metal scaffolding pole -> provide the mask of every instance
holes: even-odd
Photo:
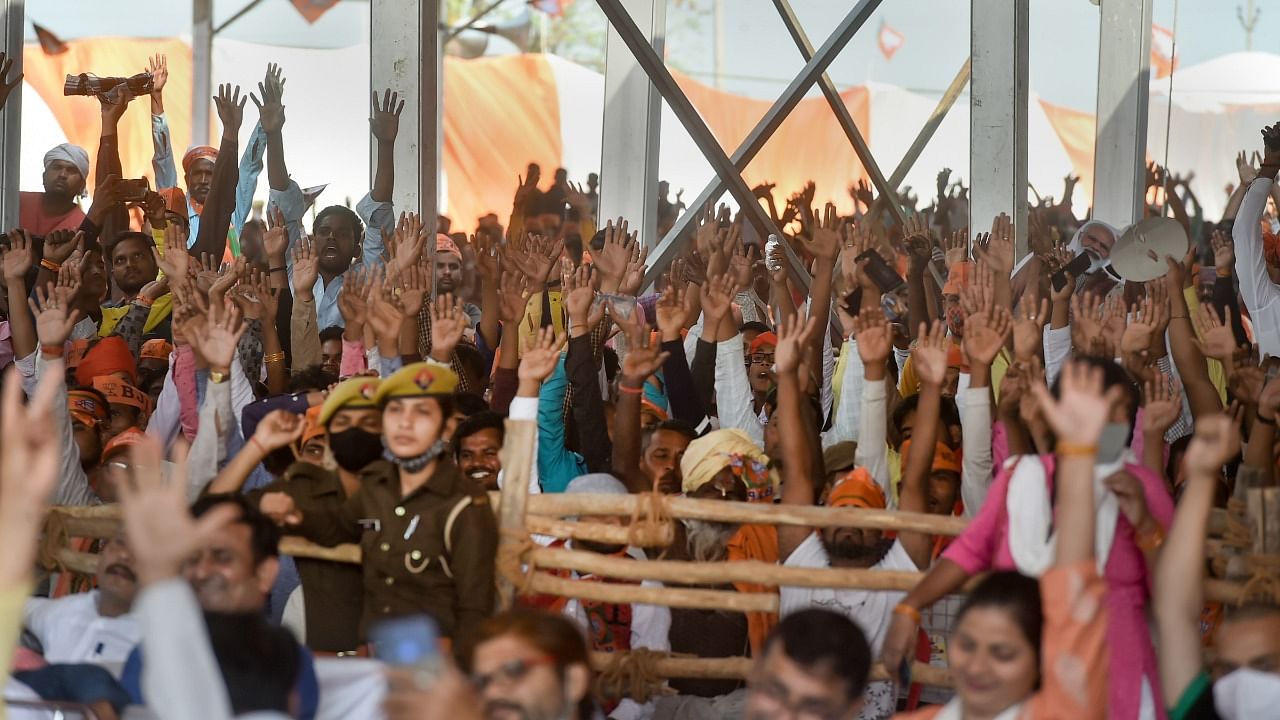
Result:
[[[1101,7],[1098,73],[1097,122],[1094,162],[1093,217],[1121,228],[1142,219],[1142,199],[1145,189],[1145,172],[1149,95],[1149,73],[1152,14],[1152,0],[1103,0]]]
[[[418,211],[421,215],[425,228],[433,235],[436,229],[439,204],[439,175],[442,141],[442,120],[443,62],[441,52],[440,3],[436,0],[371,0],[371,29],[370,58],[371,88],[379,93],[388,88],[399,93],[404,103],[395,150],[395,189],[392,202],[400,211]],[[376,160],[376,140],[371,139],[371,180]],[[426,249],[433,254],[435,245],[432,241]]]
[[[971,0],[971,57],[972,61],[970,147],[970,227],[974,233],[988,227],[992,218],[1003,212],[1012,216],[1015,234],[1015,256],[1020,258],[1026,253],[1027,207],[1028,0]]]
[[[824,71],[819,78],[818,83],[837,120],[880,196],[888,199],[891,214],[900,225],[905,221],[895,188],[889,185],[864,138],[855,123],[830,77]],[[812,60],[814,49],[788,0],[773,0],[786,28],[806,61]]]
[[[658,212],[658,174],[661,119],[661,97],[617,30],[611,25],[607,34],[599,219],[626,217],[644,244],[656,244]],[[624,12],[634,20],[646,46],[662,57],[665,36],[666,0],[621,0]]]
[[[211,105],[213,92],[212,75],[212,43],[214,34],[213,21],[213,0],[193,0],[192,53],[193,78],[192,83],[192,126],[191,144],[196,145],[208,145],[211,137],[210,126]]]
[[[697,213],[706,203],[716,200],[726,189],[730,191],[762,238],[777,230],[741,177],[741,173],[807,92],[880,4],[881,0],[861,0],[836,28],[734,152],[731,158],[726,155],[659,60],[656,64],[666,80],[661,84],[650,67],[646,70],[711,164],[716,175],[673,228],[650,255],[650,268],[645,278],[645,286],[650,285],[680,252],[684,241],[693,229]],[[799,278],[807,290],[808,277],[787,244],[783,243],[794,270],[799,270]],[[597,0],[608,16],[608,6],[617,0]],[[671,99],[678,95],[679,104]],[[610,15],[611,23],[617,24]]]
[[[22,100],[23,86],[19,85],[13,90],[0,114],[0,172],[0,232],[5,232],[19,224],[19,197]],[[24,21],[24,0],[0,0],[0,49],[14,61],[9,77],[14,77],[23,70]],[[7,80],[0,76],[0,82]]]

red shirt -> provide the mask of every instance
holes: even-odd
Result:
[[[77,230],[86,216],[79,206],[75,206],[68,212],[59,216],[51,216],[45,213],[42,203],[42,192],[19,192],[19,226],[29,232],[34,236],[42,237],[56,230],[64,229]]]

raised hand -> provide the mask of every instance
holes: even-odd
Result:
[[[485,232],[481,232],[470,236],[470,243],[473,248],[476,260],[476,267],[483,281],[490,287],[494,287],[498,285],[501,263],[498,246],[492,236]]]
[[[1240,451],[1241,439],[1238,426],[1228,415],[1212,415],[1214,416],[1196,418],[1195,431],[1184,456],[1184,462],[1190,478],[1201,477],[1219,478],[1223,467]]]
[[[709,328],[714,327],[729,313],[735,290],[733,278],[727,274],[709,276],[708,281],[701,289],[701,305],[704,316],[704,325]]]
[[[368,309],[368,323],[373,329],[381,352],[388,357],[397,354],[400,331],[406,318],[405,312],[393,290],[389,285],[385,284],[380,288],[374,288],[371,293]]]
[[[299,241],[294,251],[293,282],[295,293],[301,296],[313,296],[313,288],[319,276],[318,255],[312,237],[306,236]]]
[[[238,133],[243,120],[243,109],[248,98],[240,95],[240,88],[237,84],[234,88],[228,84],[220,84],[218,93],[214,98],[219,118],[224,128],[223,132],[225,137],[235,137]]]
[[[262,495],[259,501],[259,510],[278,525],[283,526],[296,525],[302,522],[303,514],[297,507],[292,497],[285,492],[267,492]]]
[[[507,270],[500,276],[499,289],[499,317],[501,322],[505,324],[520,322],[527,311],[529,293],[527,277],[522,273],[515,270]]]
[[[814,223],[809,236],[799,236],[805,250],[818,259],[830,263],[834,263],[841,249],[841,222],[834,204],[826,203],[821,220]]]
[[[412,212],[401,213],[389,249],[391,257],[389,272],[393,270],[404,270],[418,263],[422,256],[427,239],[424,233],[424,226],[419,215]]]
[[[799,370],[804,357],[805,348],[808,347],[817,329],[817,319],[813,317],[803,321],[793,315],[790,319],[784,317],[779,323],[777,329],[778,344],[775,349],[775,371],[778,376],[795,373]]]
[[[115,127],[125,112],[129,103],[133,100],[134,96],[127,83],[120,83],[106,93],[98,95],[102,120],[104,127],[109,125]]]
[[[967,261],[969,256],[969,245],[968,228],[952,232],[951,238],[944,240],[944,253],[945,261],[949,271],[961,262]]]
[[[1248,406],[1256,406],[1263,392],[1266,379],[1265,375],[1258,363],[1256,348],[1247,350],[1242,348],[1234,356],[1229,366],[1228,387],[1229,392],[1242,404]]]
[[[1266,382],[1266,384],[1258,398],[1258,407],[1257,412],[1259,416],[1267,419],[1274,420],[1278,412],[1280,412],[1280,379],[1272,378]]]
[[[1151,345],[1159,319],[1160,314],[1154,299],[1149,294],[1130,308],[1130,316],[1128,324],[1124,326],[1119,343],[1120,354],[1139,353],[1148,349]]]
[[[383,103],[379,105],[377,91],[371,91],[372,101],[370,127],[371,132],[375,138],[381,142],[393,143],[398,135],[399,119],[404,106],[404,101],[399,99],[399,94],[386,88],[383,95]]]
[[[918,331],[916,347],[912,351],[914,366],[923,386],[940,387],[945,381],[946,377],[948,349],[948,340],[945,334],[945,326],[939,321],[935,320],[931,327],[926,323],[921,323]]]
[[[1049,320],[1049,299],[1041,298],[1037,306],[1035,293],[1028,290],[1021,300],[1016,310],[1013,325],[1013,338],[1015,357],[1023,360],[1039,353],[1042,345],[1042,332],[1044,324]]]
[[[207,323],[202,333],[186,338],[194,351],[203,358],[212,370],[223,372],[229,371],[241,336],[245,328],[241,311],[233,302],[227,301],[222,303],[210,303],[206,315]]]
[[[638,293],[647,269],[646,262],[648,254],[648,248],[637,245],[633,247],[633,256],[626,267],[618,290],[618,294],[636,296]]]
[[[3,252],[3,277],[8,281],[25,278],[34,263],[34,256],[31,237],[29,232],[20,228],[15,228],[8,233],[10,244]]]
[[[967,284],[962,290],[960,296],[961,306],[966,315],[983,312],[990,309],[995,305],[994,274],[985,261],[979,261],[973,265]]]
[[[541,383],[554,372],[562,350],[567,341],[564,335],[557,337],[552,326],[541,327],[521,356],[517,374],[519,380]]]
[[[281,132],[286,120],[285,115],[285,107],[282,103],[284,80],[280,75],[280,68],[273,63],[268,65],[266,78],[258,84],[259,96],[252,93],[249,96],[259,111],[259,122],[266,134],[275,134]]]
[[[852,321],[853,332],[856,342],[859,355],[865,367],[881,367],[887,359],[891,350],[893,335],[891,326],[880,307],[870,307],[862,310]]]
[[[1042,383],[1035,383],[1031,389],[1039,404],[1041,413],[1057,435],[1060,444],[1065,442],[1078,446],[1096,446],[1110,414],[1111,405],[1123,397],[1123,388],[1117,384],[1104,392],[1102,370],[1082,361],[1070,361],[1064,365],[1059,378],[1060,397],[1056,400]]]
[[[1249,185],[1257,176],[1257,169],[1250,161],[1245,151],[1241,150],[1236,157],[1236,166],[1239,178],[1242,185]]]
[[[569,316],[571,335],[576,335],[580,330],[582,335],[589,332],[602,320],[604,312],[602,306],[595,306],[596,291],[594,285],[597,280],[593,275],[591,266],[584,264],[574,269],[570,260],[566,259],[562,261],[562,298]]]
[[[371,295],[382,287],[381,266],[376,266],[357,271],[349,271],[345,275],[343,284],[338,297],[338,309],[344,321],[344,337],[352,341],[363,341],[363,327],[367,321]]]
[[[218,272],[218,276],[209,287],[208,298],[211,305],[221,305],[226,293],[236,286],[249,270],[246,259],[242,256],[236,258],[230,263],[224,263]]]
[[[660,346],[650,341],[650,334],[635,313],[630,317],[624,317],[622,313],[614,311],[611,304],[610,315],[622,330],[627,340],[627,351],[623,359],[621,371],[621,384],[627,387],[636,388],[642,387],[649,376],[658,371],[669,355],[667,352],[660,352]]]
[[[284,410],[274,410],[261,419],[255,430],[253,438],[268,452],[283,448],[301,439],[306,423],[303,416]]]
[[[227,503],[216,506],[196,520],[189,511],[186,495],[186,468],[184,462],[179,464],[172,478],[166,478],[162,468],[162,455],[159,443],[148,436],[130,450],[131,478],[118,486],[124,529],[140,584],[147,585],[178,576],[183,563],[201,548],[207,545],[223,528],[236,520],[239,512],[235,505]]]
[[[1219,273],[1233,273],[1235,260],[1234,243],[1228,234],[1219,229],[1214,229],[1211,236],[1211,241],[1214,257],[1214,266]]]
[[[21,382],[16,367],[10,367],[5,375],[0,394],[0,423],[4,429],[0,436],[0,540],[5,541],[5,553],[0,559],[0,582],[13,589],[30,580],[35,553],[48,502],[59,480],[59,464],[62,448],[53,418],[61,371],[44,373],[31,400],[24,405]],[[57,408],[57,412],[65,412],[65,408]]]
[[[1126,308],[1123,299],[1117,295],[1109,295],[1104,302],[1102,318],[1102,337],[1109,355],[1115,357],[1119,352],[1120,344],[1126,325]]]
[[[11,79],[8,77],[14,61],[12,58],[8,58],[4,52],[0,52],[0,108],[3,108],[11,92],[20,85],[24,77],[24,73],[19,73]]]
[[[963,346],[966,354],[971,363],[989,366],[1009,338],[1013,323],[1010,312],[1002,306],[994,306],[988,310],[966,316],[964,326]]]
[[[396,280],[399,286],[399,300],[407,317],[416,318],[423,307],[432,283],[431,274],[420,264],[414,264],[403,270],[396,272]]]
[[[83,250],[83,232],[64,229],[51,232],[45,235],[43,257],[53,263],[62,264],[77,250]]]
[[[637,241],[637,233],[629,233],[629,223],[623,218],[619,217],[616,222],[612,220],[606,222],[603,248],[597,252],[593,252],[592,259],[593,263],[604,278],[610,280],[610,286],[614,287],[621,282],[626,266],[632,255],[632,247]]]
[[[1077,351],[1084,353],[1105,354],[1105,342],[1102,335],[1102,302],[1098,295],[1090,291],[1079,295],[1073,295],[1070,300],[1072,342]]]
[[[463,302],[459,297],[456,301],[451,293],[445,293],[437,298],[431,307],[431,357],[442,362],[448,362],[455,348],[469,324],[469,319],[463,309]]]
[[[1152,381],[1148,381],[1143,384],[1143,432],[1152,436],[1163,436],[1179,417],[1182,410],[1181,392],[1163,376],[1159,376]]]
[[[250,269],[245,275],[244,279],[237,285],[231,297],[238,306],[246,319],[256,320],[274,325],[278,310],[278,297],[272,293],[267,276],[263,273]]]
[[[31,310],[34,316],[38,340],[42,346],[61,347],[66,341],[80,316],[79,311],[70,307],[67,299],[55,291],[51,282],[48,290],[37,287],[34,294],[28,301]]]
[[[697,225],[694,232],[695,248],[703,257],[711,258],[717,242],[717,236],[719,229],[715,204],[709,201],[697,218]],[[727,206],[721,205],[721,213],[727,213]]]
[[[986,260],[991,266],[993,271],[1003,273],[1007,276],[1012,270],[1014,254],[1013,229],[1012,219],[1007,215],[1002,213],[993,220],[992,230],[980,248],[980,259]]]
[[[1198,314],[1194,316],[1195,323],[1201,338],[1199,345],[1202,353],[1208,357],[1224,362],[1229,363],[1237,348],[1236,342],[1231,326],[1220,319],[1216,308],[1210,304],[1206,303],[1200,305]]]
[[[558,262],[563,250],[563,238],[549,238],[529,233],[525,245],[514,255],[518,257],[525,275],[538,287],[545,285],[549,278],[553,269],[558,267]]]
[[[158,53],[152,57],[148,58],[148,71],[152,76],[152,85],[151,96],[156,99],[159,99],[163,90],[167,83],[168,77],[167,55],[162,53]]]

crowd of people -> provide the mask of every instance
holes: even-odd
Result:
[[[364,717],[336,703],[332,666],[391,660],[364,694],[389,718],[891,718],[1251,718],[1272,716],[1280,698],[1279,549],[1266,543],[1275,508],[1249,499],[1275,485],[1280,405],[1280,223],[1270,202],[1280,200],[1280,126],[1264,129],[1261,155],[1235,158],[1240,176],[1222,220],[1207,219],[1183,177],[1152,167],[1146,214],[1172,214],[1189,241],[1157,280],[1126,281],[1109,261],[1124,229],[1074,216],[1070,176],[1062,196],[1030,207],[1027,254],[1017,262],[1010,218],[969,238],[967,190],[943,171],[931,200],[904,199],[902,225],[865,184],[851,188],[854,215],[814,206],[814,185],[781,199],[768,184],[755,191],[781,232],[778,243],[757,241],[727,207],[687,208],[663,186],[660,227],[697,213],[687,248],[650,288],[644,283],[648,246],[623,219],[597,218],[599,176],[580,186],[531,164],[517,182],[509,218],[438,219],[439,233],[391,203],[401,100],[390,90],[372,95],[370,129],[378,151],[373,186],[353,209],[337,204],[316,211],[285,165],[285,73],[272,64],[254,92],[218,87],[219,145],[189,148],[177,169],[164,112],[165,58],[151,61],[155,189],[123,177],[115,129],[134,98],[125,83],[100,96],[102,131],[97,156],[65,143],[44,155],[44,192],[21,193],[19,226],[3,236],[3,402],[0,419],[0,651],[11,660],[6,699],[81,703],[105,719],[147,708],[156,718]],[[672,543],[658,548],[536,536],[519,540],[643,563],[652,559],[919,574],[910,591],[736,583],[687,587],[777,595],[777,612],[678,607],[526,593],[499,612],[500,534],[490,494],[504,485],[507,419],[536,424],[529,493],[654,494],[780,506],[866,509],[968,519],[962,533],[752,524],[714,518],[678,520]],[[593,653],[647,653],[751,659],[749,677],[669,677],[657,693],[609,693],[593,674]],[[48,507],[118,504],[122,521],[112,537],[69,542],[96,557],[97,573],[32,574]],[[1231,541],[1207,537],[1214,509],[1249,507],[1259,531]],[[324,546],[359,545],[360,563],[283,554],[282,535]],[[949,688],[912,682],[913,661],[950,669]],[[664,585],[561,570],[560,579],[645,589]],[[1240,603],[1205,594],[1210,579],[1250,582]],[[238,140],[249,100],[258,119],[242,156]],[[264,166],[270,194],[264,211],[252,206]],[[804,277],[783,260],[786,244],[809,272]],[[627,525],[627,517],[582,517],[584,523]],[[416,660],[393,661],[417,642]]]

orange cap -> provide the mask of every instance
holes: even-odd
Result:
[[[854,507],[876,509],[885,509],[887,504],[883,490],[874,480],[867,469],[863,467],[857,467],[845,474],[832,488],[828,496],[827,505],[831,507]]]
[[[302,445],[306,445],[311,440],[325,434],[325,428],[320,422],[321,411],[324,407],[321,405],[316,405],[308,408],[305,414],[305,425],[301,440]]]
[[[956,453],[943,443],[938,441],[935,448],[931,473],[948,472],[959,474],[962,469]],[[900,455],[903,459],[904,467],[912,441],[908,439],[901,444]]]
[[[120,433],[107,442],[101,454],[101,458],[103,462],[115,455],[125,451],[141,443],[147,439],[145,433],[136,427],[130,427]]]
[[[969,262],[961,262],[952,267],[947,279],[943,286],[942,291],[942,295],[959,295],[968,283],[968,278],[971,266]]]

